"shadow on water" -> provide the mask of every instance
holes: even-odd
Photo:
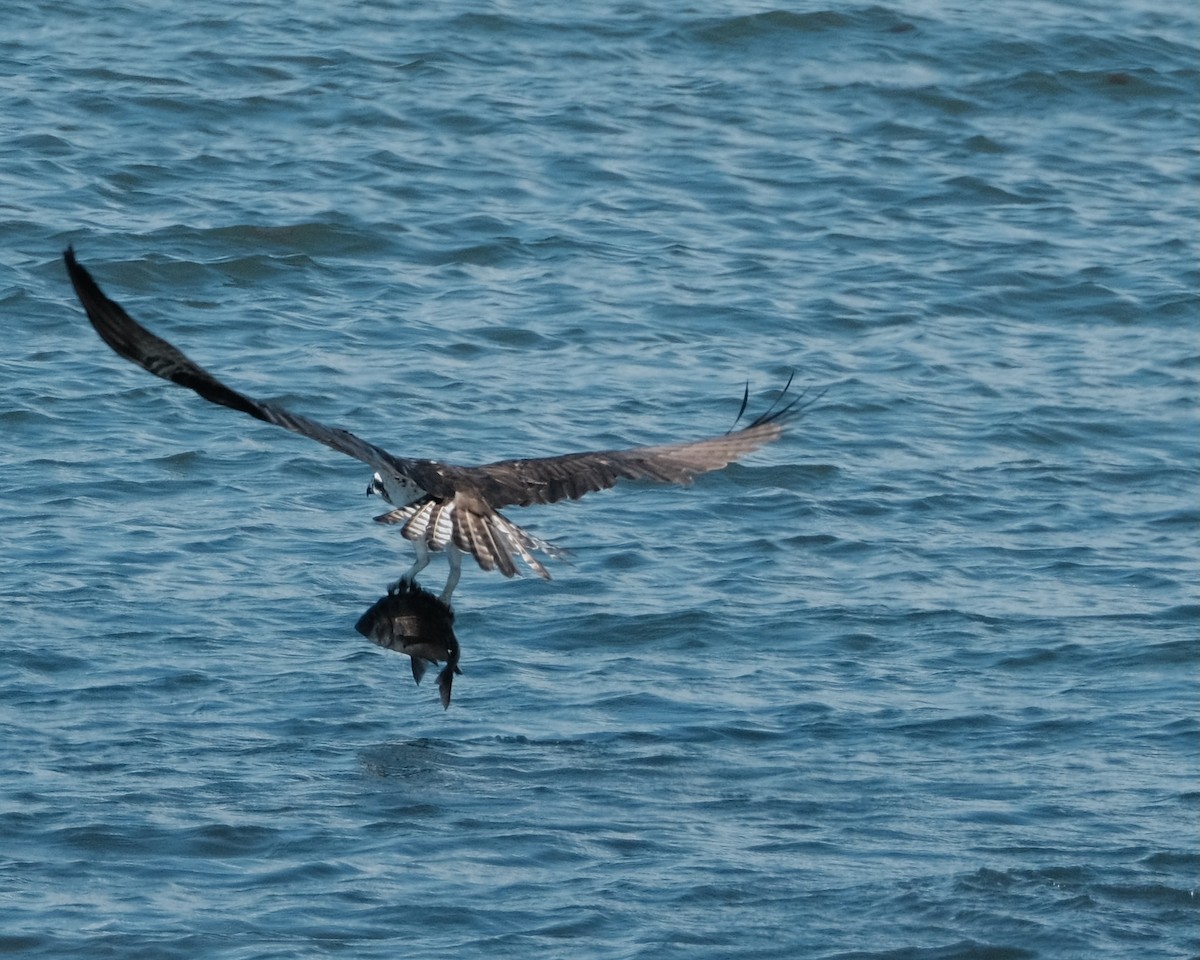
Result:
[[[418,779],[425,785],[432,779],[438,779],[461,767],[462,763],[454,742],[426,737],[405,741],[393,741],[363,748],[359,753],[359,761],[365,775],[375,778],[404,779]]]

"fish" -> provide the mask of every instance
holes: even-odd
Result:
[[[450,707],[453,677],[462,674],[459,664],[460,646],[453,629],[454,614],[449,604],[414,582],[403,581],[376,602],[356,621],[355,630],[376,644],[409,656],[414,680],[419,685],[430,664],[446,663],[436,680],[443,709]]]

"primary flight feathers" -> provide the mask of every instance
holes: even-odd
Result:
[[[781,436],[784,424],[807,407],[799,396],[784,403],[786,387],[773,407],[742,428],[704,440],[601,451],[590,451],[547,457],[503,460],[478,466],[460,466],[432,460],[401,458],[342,429],[329,426],[236,391],[199,366],[170,343],[138,324],[119,304],[107,297],[68,247],[63,256],[74,289],[97,333],[116,353],[157,376],[192,390],[208,401],[231,408],[312,439],[371,466],[377,477],[368,492],[378,493],[397,508],[375,519],[398,526],[417,549],[417,563],[402,579],[409,582],[428,561],[429,550],[449,552],[452,576],[441,598],[447,601],[458,579],[459,553],[471,554],[485,571],[497,568],[508,577],[514,575],[518,558],[544,579],[550,576],[533,551],[554,555],[555,548],[522,530],[497,511],[502,507],[551,503],[614,486],[619,479],[688,483],[694,475],[716,470]]]

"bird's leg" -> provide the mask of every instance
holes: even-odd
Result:
[[[441,602],[449,606],[450,598],[460,579],[462,567],[462,553],[452,541],[447,545],[446,552],[450,567],[450,573],[446,584],[439,598]]]
[[[416,575],[430,563],[430,552],[427,546],[422,540],[413,541],[416,558],[412,567],[395,582],[388,587],[388,593],[396,593],[402,586],[414,584]]]

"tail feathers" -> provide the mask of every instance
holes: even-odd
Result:
[[[494,541],[506,548],[510,557],[514,552],[536,574],[543,579],[550,580],[550,575],[542,563],[534,556],[532,551],[539,550],[550,556],[558,556],[562,553],[549,544],[531,535],[499,513],[494,513],[488,518],[492,528]]]
[[[456,510],[454,517],[454,542],[459,549],[474,556],[482,569],[487,570],[497,569],[506,577],[514,577],[517,569],[510,549],[493,522],[494,515],[475,510]]]
[[[426,497],[376,518],[377,522],[392,524],[403,524],[401,532],[406,539],[425,543],[433,551],[443,550],[453,539],[453,502]]]
[[[442,500],[427,497],[375,517],[376,522],[401,526],[401,533],[408,540],[424,543],[431,551],[443,551],[451,542],[461,550],[473,556],[483,570],[499,569],[506,577],[513,577],[518,570],[514,558],[519,558],[534,573],[542,579],[550,579],[550,574],[533,552],[540,552],[551,557],[560,558],[566,555],[565,551],[527,532],[496,511],[457,508],[455,500]]]

